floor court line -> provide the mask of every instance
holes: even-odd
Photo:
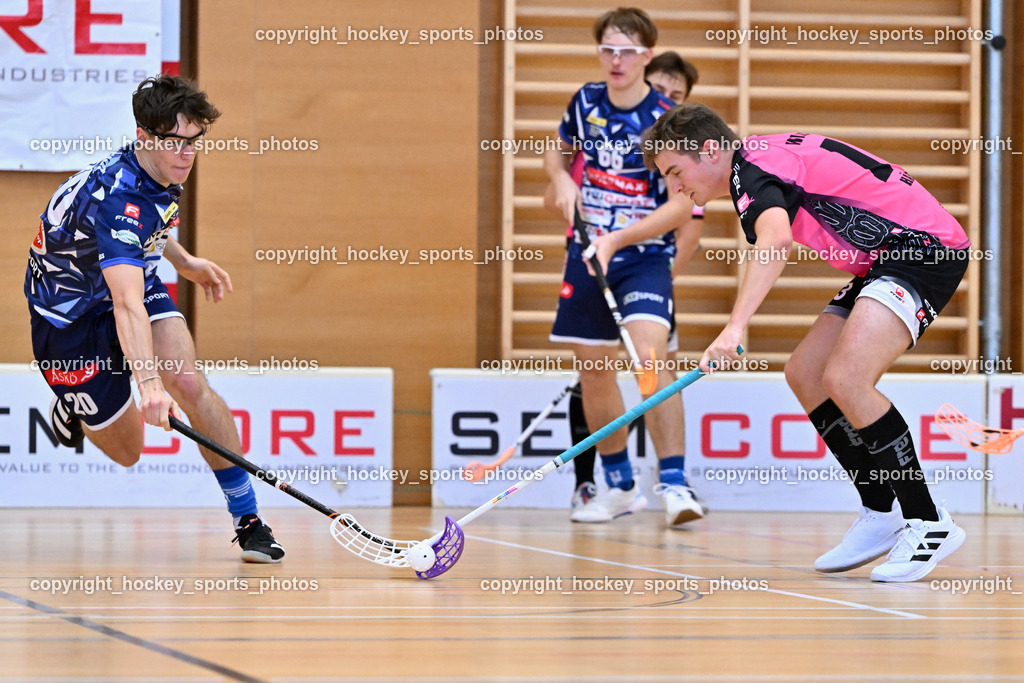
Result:
[[[394,637],[390,636],[358,637],[349,636],[327,637],[236,636],[194,637],[173,637],[164,639],[169,642],[188,643],[374,643],[380,642],[399,643],[418,643],[425,642],[448,643],[490,642],[543,643],[552,640],[547,636],[440,636]],[[875,636],[859,634],[826,634],[814,633],[800,635],[800,641],[825,641],[858,642],[863,640],[883,642],[893,640],[904,642],[942,642],[944,634],[919,634],[911,636],[894,636],[890,634]],[[750,641],[777,642],[780,637],[765,635],[711,635],[693,634],[687,636],[686,641],[713,641],[746,642]],[[636,636],[602,634],[604,635],[566,636],[558,638],[569,642],[590,642],[595,640],[637,642]],[[21,642],[55,643],[64,642],[100,642],[102,638],[91,639],[49,638],[25,638]],[[679,635],[648,635],[643,636],[644,641],[661,642],[679,642]],[[1012,641],[1013,637],[1007,636],[994,639]],[[48,683],[54,679],[46,678]]]
[[[719,683],[794,682],[861,683],[865,680],[863,676],[793,675],[718,675],[630,676],[628,680],[639,682]],[[966,679],[962,676],[937,676],[931,675],[925,678],[920,675],[871,675],[871,683],[902,683],[910,681],[918,682],[925,680],[930,682],[941,681],[961,682]],[[278,678],[270,679],[275,683],[336,683],[344,679],[332,678]],[[1010,681],[1024,681],[1024,676],[981,676],[969,678],[974,683]],[[416,678],[421,683],[449,683],[453,681],[479,681],[480,677],[468,677],[453,676],[440,678]],[[580,680],[579,676],[568,677],[530,677],[532,683],[576,683]],[[597,682],[622,683],[622,676],[610,677],[588,674],[585,680]],[[518,683],[524,679],[520,677],[487,676],[487,681],[507,681]],[[407,678],[381,678],[373,677],[374,683],[396,683],[410,680]]]
[[[109,677],[98,678],[94,677],[52,678],[47,679],[47,683],[117,683],[122,681],[126,683],[165,683],[173,681],[173,683],[206,683],[223,680],[219,678],[199,678],[189,677],[183,678],[178,676],[171,678],[161,677],[157,678],[149,677],[133,677],[129,678],[117,677],[113,678]],[[0,677],[0,683],[24,683],[25,679]]]
[[[706,581],[711,580],[706,577],[637,565],[618,562],[531,546],[496,540],[483,537],[466,535],[466,539],[477,540],[503,546],[543,553],[566,558],[595,562],[601,564],[656,573],[683,578]],[[793,597],[835,604],[862,610],[869,610],[909,619],[929,619],[930,617],[909,612],[876,607],[864,604],[810,595],[789,591],[770,589],[756,589],[756,590]]]
[[[344,620],[389,621],[410,621],[436,619],[436,615],[401,615],[389,614],[367,615],[298,615],[294,616],[268,615],[229,616],[219,615],[177,615],[172,619],[166,616],[121,616],[97,614],[92,618],[125,623],[166,623],[171,624],[184,621],[230,623],[248,623],[256,621],[321,621]],[[654,607],[605,607],[573,608],[556,613],[542,613],[538,607],[532,613],[504,615],[490,614],[444,615],[449,620],[481,621],[486,620],[528,620],[542,617],[546,619],[579,620],[593,619],[593,611],[602,611],[602,619],[617,620],[697,620],[710,618],[708,614],[682,613],[666,615],[631,614],[637,611],[654,611]],[[875,615],[854,616],[848,615],[762,616],[742,615],[736,616],[715,614],[713,618],[717,620],[766,621],[811,621],[878,620],[884,617]],[[1024,616],[995,616],[989,614],[968,617],[943,616],[942,621],[957,621],[962,622],[1023,621]],[[743,607],[721,608],[725,611],[745,611]],[[619,616],[611,613],[628,611],[632,613]],[[699,612],[705,612],[708,608],[701,608]]]
[[[394,611],[398,609],[414,611],[466,611],[470,610],[497,611],[535,611],[538,606],[518,606],[496,605],[475,606],[435,605],[406,605],[399,608],[392,605],[350,606],[284,606],[244,607],[225,605],[203,605],[184,607],[171,607],[144,605],[137,606],[104,606],[100,607],[80,606],[65,606],[60,609],[67,611],[149,611],[153,612],[192,611],[260,611],[289,610],[293,611],[326,610],[343,612],[348,611]],[[752,606],[734,607],[697,605],[694,600],[686,603],[690,609],[733,611],[737,610],[748,611],[762,610],[775,612],[784,611],[827,611],[835,608],[820,606],[792,607],[774,607]],[[979,608],[969,607],[921,607],[912,609],[951,610],[981,610],[985,609],[1000,610],[1014,610],[1020,608],[1004,607]],[[587,610],[596,609],[607,609],[608,605],[582,605],[571,609]],[[652,609],[661,605],[638,605],[627,607],[614,607],[611,609]],[[30,617],[9,617],[8,620],[35,618],[43,618],[43,614]],[[632,595],[645,595],[642,591]]]
[[[200,667],[229,679],[246,683],[262,683],[261,679],[255,678],[219,664],[118,630],[83,617],[67,614],[62,610],[0,590],[0,598],[42,613],[50,617],[55,617],[73,625],[80,626],[91,631],[128,644],[137,646],[155,653],[168,656],[184,663]]]

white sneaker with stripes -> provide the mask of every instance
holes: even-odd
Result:
[[[957,550],[963,543],[966,537],[964,530],[957,526],[944,508],[938,508],[940,519],[936,521],[926,521],[918,519],[907,520],[906,526],[884,563],[875,568],[870,575],[871,581],[884,582],[910,582],[919,580],[931,572],[937,564]]]

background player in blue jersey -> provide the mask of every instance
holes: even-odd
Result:
[[[697,68],[674,51],[666,51],[653,58],[644,70],[644,78],[655,90],[679,105],[685,101],[699,77]],[[597,495],[594,474],[594,466],[596,459],[596,448],[592,447],[573,459],[575,485],[571,501],[571,517]],[[568,418],[571,437],[573,445],[583,441],[591,432],[585,418],[581,388],[578,383],[569,396]],[[676,229],[677,251],[673,266],[673,277],[680,274],[698,246],[695,240],[687,241],[686,236],[699,232],[700,227],[687,225]],[[570,173],[577,185],[582,183],[584,156],[576,153],[570,163]],[[562,215],[555,204],[554,184],[549,182],[544,195],[545,208],[556,214]],[[702,220],[704,213],[703,207],[694,206],[691,220]],[[675,351],[674,327],[668,348],[670,352]],[[566,237],[573,240],[573,226],[571,224]]]
[[[144,80],[132,96],[138,141],[66,180],[48,202],[31,248],[24,289],[29,302],[34,356],[55,396],[51,406],[51,423],[59,442],[77,448],[85,436],[119,465],[130,466],[137,463],[144,445],[142,421],[169,429],[169,413],[180,418],[180,405],[197,429],[236,452],[242,451],[232,415],[224,401],[212,390],[196,367],[195,346],[182,316],[156,274],[157,261],[164,255],[181,276],[203,287],[207,299],[218,303],[232,289],[229,275],[213,262],[190,254],[168,234],[177,221],[181,185],[188,177],[205,131],[221,115],[204,94],[179,77],[164,76]],[[245,561],[278,563],[285,553],[259,517],[248,473],[201,448],[225,495]],[[130,391],[133,377],[142,397],[137,407]]]
[[[572,98],[559,131],[561,149],[545,153],[545,169],[554,187],[554,203],[570,224],[578,208],[581,223],[576,230],[586,229],[607,263],[607,276],[632,337],[643,360],[651,349],[659,361],[665,361],[672,316],[672,259],[676,252],[674,231],[689,221],[693,205],[684,197],[668,198],[663,177],[644,168],[638,144],[641,133],[674,104],[649,86],[643,76],[657,37],[657,29],[642,9],[621,8],[600,16],[593,29],[606,82],[585,84]],[[560,301],[550,339],[571,344],[580,373],[586,422],[603,426],[625,411],[616,382],[617,355],[609,351],[617,348],[620,334],[584,259],[578,239],[569,244]],[[650,411],[646,420],[660,460],[660,482],[654,491],[665,496],[667,522],[674,524],[703,516],[704,510],[686,483],[683,456],[685,449],[681,398],[674,397]],[[608,489],[572,513],[574,522],[603,522],[646,507],[646,500],[634,481],[626,447],[627,432],[624,428],[598,444]],[[584,155],[582,186],[578,186],[566,168],[573,152]],[[657,389],[673,381],[674,373],[659,367]],[[686,232],[686,241],[695,245],[699,234]]]
[[[672,100],[676,104],[680,104],[686,101],[694,85],[698,81],[699,75],[697,68],[674,51],[666,51],[654,57],[645,68],[645,78],[655,90]]]

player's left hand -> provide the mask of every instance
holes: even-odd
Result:
[[[584,262],[590,275],[595,276],[596,274],[591,264],[591,260],[596,258],[601,267],[603,272],[607,274],[610,261],[614,255],[619,250],[613,233],[609,233],[593,239],[591,243],[591,247],[584,254]]]
[[[706,373],[730,369],[732,361],[739,361],[741,357],[738,349],[742,348],[741,344],[743,333],[742,329],[734,329],[727,326],[705,351],[699,363],[699,368]]]
[[[192,257],[183,267],[178,269],[179,274],[183,277],[202,287],[204,291],[206,300],[216,303],[223,299],[227,294],[233,291],[230,278],[226,271],[210,260],[198,257]]]

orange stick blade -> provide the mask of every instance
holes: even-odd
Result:
[[[652,394],[656,391],[658,382],[658,373],[657,369],[656,356],[653,348],[649,349],[650,365],[647,369],[639,368],[637,370],[638,385],[640,392],[643,396],[648,396]]]

